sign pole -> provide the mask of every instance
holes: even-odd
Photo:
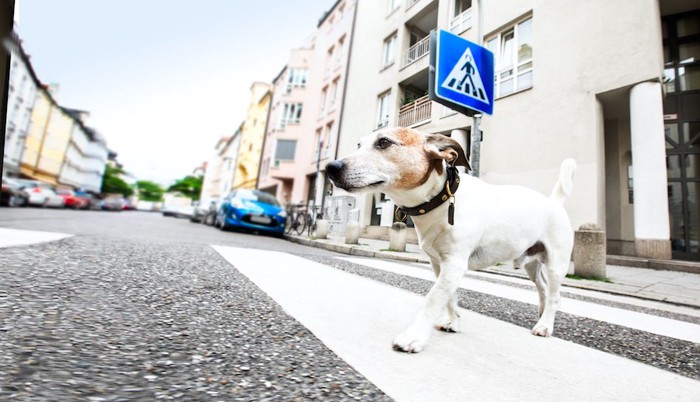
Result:
[[[475,177],[479,177],[480,167],[480,144],[483,138],[482,136],[482,132],[480,128],[481,120],[481,114],[475,114],[473,117],[470,140],[470,164],[471,168],[470,175]]]
[[[440,29],[431,31],[430,40],[429,84],[429,95],[430,99],[466,116],[473,118],[470,131],[469,144],[469,156],[471,168],[471,175],[478,177],[480,173],[480,144],[482,140],[481,121],[483,114],[492,114],[494,105],[494,72],[495,66],[493,53],[479,44],[465,39],[448,31]],[[482,42],[482,13],[479,7],[479,20],[477,28],[477,41]],[[477,4],[480,8],[482,2],[478,0]]]
[[[470,174],[475,177],[479,177],[480,171],[480,144],[483,138],[480,125],[481,121],[481,114],[474,114],[472,122],[470,144],[470,164],[472,169]],[[482,30],[483,12],[481,0],[476,0],[478,16],[476,45],[482,45]]]

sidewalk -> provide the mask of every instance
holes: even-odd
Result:
[[[606,272],[609,282],[595,280],[575,279],[565,278],[563,285],[567,287],[579,288],[632,297],[693,307],[700,309],[700,274],[695,273],[661,270],[607,264]],[[389,242],[384,240],[360,238],[357,245],[345,244],[343,236],[329,235],[327,239],[310,239],[305,236],[285,235],[286,239],[293,242],[349,255],[387,259],[409,262],[430,264],[427,256],[418,245],[407,243],[406,252],[389,251]],[[499,265],[480,271],[494,274],[520,278],[529,280],[523,269],[515,270],[511,265]],[[573,274],[573,267],[569,273]]]

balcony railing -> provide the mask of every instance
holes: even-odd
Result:
[[[432,103],[428,95],[427,95],[403,106],[399,110],[399,126],[406,127],[431,119]]]
[[[402,68],[409,65],[425,55],[429,53],[430,47],[430,39],[429,35],[428,35],[412,46],[405,51],[404,54]]]
[[[450,21],[450,31],[456,34],[459,34],[472,27],[472,9],[470,8],[461,13],[455,17]]]

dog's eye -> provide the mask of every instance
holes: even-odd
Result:
[[[381,138],[375,143],[375,147],[382,150],[387,148],[394,144],[393,143],[392,141],[386,138]]]
[[[360,150],[361,145],[359,142],[357,145],[358,150],[359,148]]]

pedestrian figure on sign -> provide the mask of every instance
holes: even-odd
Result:
[[[460,69],[461,71],[465,71],[465,75],[460,82],[457,87],[458,90],[462,91],[462,87],[467,79],[469,79],[469,85],[465,90],[465,92],[469,93],[469,88],[471,88],[473,96],[478,96],[475,85],[473,80],[472,75],[475,71],[475,69],[472,63],[472,59],[468,56],[465,63]]]

